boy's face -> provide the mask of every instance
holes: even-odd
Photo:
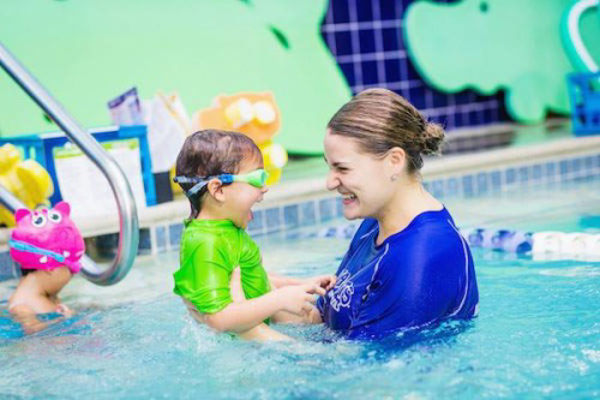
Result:
[[[264,195],[268,190],[266,187],[258,188],[246,182],[235,182],[231,184],[224,186],[223,190],[226,195],[227,200],[225,205],[228,214],[233,223],[240,228],[245,229],[252,218],[251,208],[256,203],[262,201]],[[262,159],[253,159],[251,160],[244,160],[237,174],[243,174],[252,172],[263,167]]]

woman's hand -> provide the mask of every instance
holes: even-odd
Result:
[[[314,304],[316,301],[314,294],[325,295],[325,289],[314,283],[309,283],[301,285],[287,286],[278,289],[274,292],[277,296],[277,299],[283,310],[300,316],[310,312],[315,308]]]
[[[322,288],[326,291],[328,291],[334,287],[337,279],[336,275],[321,275],[313,277],[307,278],[304,281],[308,284],[314,284]]]

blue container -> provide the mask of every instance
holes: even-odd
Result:
[[[567,80],[572,112],[572,126],[573,131],[576,136],[582,136],[600,134],[600,72],[594,73],[574,73],[567,75]]]
[[[48,171],[52,179],[55,189],[54,193],[50,198],[51,205],[54,205],[63,199],[59,187],[53,155],[53,149],[56,147],[62,147],[69,141],[68,137],[62,132],[55,132],[36,135],[29,135],[25,136],[0,138],[0,146],[6,143],[10,143],[22,149],[24,158],[29,159],[34,159]],[[90,132],[98,142],[102,142],[132,139],[138,140],[140,152],[140,159],[146,202],[148,206],[157,204],[156,190],[152,173],[152,165],[147,136],[147,130],[145,125],[135,126],[107,127],[107,128],[91,130]]]

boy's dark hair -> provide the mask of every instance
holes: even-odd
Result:
[[[262,154],[254,142],[248,137],[240,133],[208,129],[194,133],[185,140],[176,162],[176,175],[190,177],[207,177],[225,173],[234,174],[238,173],[243,161],[262,160]],[[190,218],[197,218],[206,189],[204,189],[190,199],[191,209]],[[190,189],[195,185],[188,183],[184,184],[180,183],[181,188],[185,191]]]

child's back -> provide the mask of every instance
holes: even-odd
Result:
[[[241,273],[242,288],[246,299],[253,299],[269,292],[270,286],[267,273],[261,264],[259,248],[246,232],[238,227],[230,220],[196,220],[186,220],[180,248],[180,269],[174,274],[175,284],[175,293],[187,299],[202,313],[212,314],[221,310],[233,301],[230,288],[231,277],[235,268],[239,265]]]

